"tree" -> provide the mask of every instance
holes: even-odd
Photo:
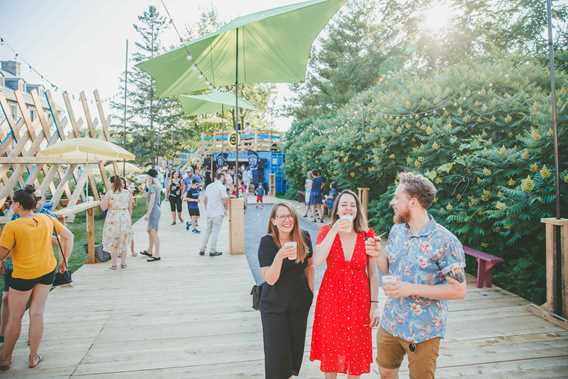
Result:
[[[293,87],[299,94],[298,103],[292,107],[291,112],[298,119],[335,112],[358,93],[379,82],[385,73],[400,66],[402,59],[406,53],[403,41],[414,32],[413,10],[424,1],[397,1],[354,0],[349,2],[347,7],[335,17],[325,31],[309,63],[306,81],[301,85]]]
[[[154,89],[155,83],[151,76],[135,67],[136,64],[158,55],[161,50],[161,43],[160,36],[169,26],[168,20],[159,14],[158,10],[153,6],[149,6],[138,19],[139,23],[132,26],[139,34],[140,40],[135,42],[135,49],[132,55],[132,67],[129,68],[126,113],[126,128],[124,128],[124,103],[119,101],[112,102],[113,109],[118,116],[119,124],[113,124],[115,136],[119,137],[121,142],[124,133],[126,132],[125,148],[133,152],[143,164],[153,161],[159,156],[171,156],[178,150],[182,142],[181,138],[168,138],[181,132],[183,125],[181,108],[176,100],[156,98]],[[124,93],[124,73],[120,85],[122,93]]]

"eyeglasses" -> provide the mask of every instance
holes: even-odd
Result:
[[[284,215],[276,216],[275,218],[278,220],[293,219],[293,216],[289,214],[288,215]]]

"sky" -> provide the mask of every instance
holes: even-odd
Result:
[[[124,70],[125,42],[128,38],[131,50],[137,37],[132,25],[149,5],[153,5],[166,17],[166,13],[160,0],[0,0],[0,35],[19,54],[19,58],[30,64],[45,77],[59,87],[77,95],[83,89],[90,97],[94,88],[98,89],[102,98],[109,98],[118,93],[120,73]],[[300,0],[163,0],[179,30],[185,30],[185,25],[191,26],[196,24],[201,13],[213,6],[217,9],[221,21],[228,21],[239,16],[262,10],[297,2]],[[277,105],[283,103],[284,99],[293,95],[286,85],[278,85],[274,100]],[[171,27],[162,37],[163,46],[177,45],[179,39]],[[22,63],[23,76],[29,83],[41,83],[42,79]],[[0,46],[0,60],[13,59],[15,54],[5,44]],[[285,118],[275,118],[274,125],[278,130],[286,130],[292,120]]]

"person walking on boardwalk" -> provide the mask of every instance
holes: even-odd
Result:
[[[172,217],[172,225],[176,225],[176,215],[182,225],[184,222],[182,216],[182,198],[186,188],[184,183],[180,177],[179,172],[175,170],[171,172],[170,177],[167,184],[166,191],[166,196],[169,200]]]
[[[198,222],[200,214],[199,206],[199,202],[201,193],[200,183],[195,179],[193,179],[190,187],[186,190],[185,199],[183,200],[187,202],[188,211],[190,216],[190,221],[186,222],[186,231],[191,229],[192,233],[199,234],[200,232],[198,228]]]
[[[0,370],[6,370],[10,368],[14,347],[20,335],[22,318],[28,304],[30,309],[29,343],[30,349],[28,365],[32,369],[42,361],[38,351],[44,329],[43,315],[48,294],[54,279],[57,265],[52,246],[52,236],[54,231],[61,243],[63,257],[68,260],[73,248],[73,234],[57,220],[47,215],[33,213],[37,202],[33,188],[16,191],[13,198],[13,209],[19,218],[6,224],[0,237],[0,265],[10,253],[12,258],[13,270],[8,297],[9,311],[4,343],[0,355]],[[63,260],[60,269],[65,266]]]
[[[303,217],[309,217],[311,213],[310,210],[310,194],[312,186],[312,182],[313,176],[312,171],[308,171],[308,172],[306,176],[305,184],[304,201],[306,208],[305,213]]]
[[[104,251],[110,251],[111,255],[111,269],[116,271],[118,257],[120,257],[122,270],[127,267],[126,258],[128,249],[131,245],[132,229],[131,220],[131,216],[133,205],[133,198],[131,192],[124,187],[124,182],[121,177],[115,175],[111,179],[112,186],[110,191],[106,193],[102,200],[101,208],[108,211],[104,222],[102,243]]]
[[[379,244],[374,244],[374,248],[369,247],[370,254],[377,256],[376,261],[381,271],[389,275],[383,277],[384,291],[387,297],[378,334],[378,347],[377,358],[381,379],[398,379],[398,371],[404,356],[408,355],[410,378],[434,379],[440,343],[440,339],[444,337],[448,312],[447,300],[463,299],[466,293],[465,266],[464,251],[461,243],[453,234],[435,221],[428,211],[436,195],[436,189],[430,180],[423,176],[410,173],[402,173],[398,176],[400,181],[391,203],[394,213],[394,225],[390,231],[385,250],[383,252]]]
[[[149,246],[148,251],[142,251],[141,254],[148,256],[147,262],[161,261],[160,252],[160,243],[158,235],[158,231],[161,212],[160,208],[161,204],[161,187],[157,179],[158,174],[157,170],[152,168],[147,173],[148,177],[146,182],[147,196],[147,211],[144,218],[148,221],[147,229],[149,237]]]
[[[361,374],[368,373],[373,360],[372,347],[371,328],[378,325],[377,297],[378,289],[375,263],[369,263],[365,245],[365,238],[374,237],[374,232],[368,228],[366,218],[357,195],[346,189],[339,194],[332,209],[331,224],[322,226],[317,239],[317,245],[314,257],[314,265],[320,265],[326,261],[326,270],[318,294],[314,318],[310,359],[322,361],[320,368],[327,379],[335,379],[338,373],[348,374],[350,378],[358,378]]]
[[[323,222],[323,205],[322,188],[325,180],[320,174],[319,170],[313,170],[312,188],[310,194],[310,200],[309,204],[312,211],[313,221],[316,222]]]
[[[201,246],[199,251],[199,255],[204,256],[207,248],[209,244],[209,256],[212,257],[222,255],[222,252],[217,251],[218,238],[225,214],[225,210],[228,197],[227,188],[224,184],[225,174],[222,172],[218,172],[215,177],[215,181],[207,186],[203,198],[203,202],[207,219],[206,223],[206,227]]]
[[[285,379],[299,375],[303,357],[308,315],[313,298],[314,272],[311,262],[312,252],[312,243],[308,233],[300,229],[297,215],[289,205],[280,202],[273,207],[268,224],[268,233],[261,238],[258,255],[262,275],[265,282],[262,286],[260,305],[263,333],[265,360],[265,378],[270,379]]]

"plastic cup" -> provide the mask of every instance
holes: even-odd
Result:
[[[391,275],[386,275],[382,276],[382,281],[383,285],[395,283],[398,281],[398,277]]]
[[[352,230],[353,229],[353,225],[354,217],[351,215],[344,215],[339,218],[340,220],[349,222],[350,224],[349,228],[346,228],[345,231],[348,232]]]
[[[297,258],[297,242],[295,241],[290,241],[288,242],[287,242],[283,245],[287,248],[293,248],[295,252],[294,256],[288,257],[289,260],[296,260]]]

